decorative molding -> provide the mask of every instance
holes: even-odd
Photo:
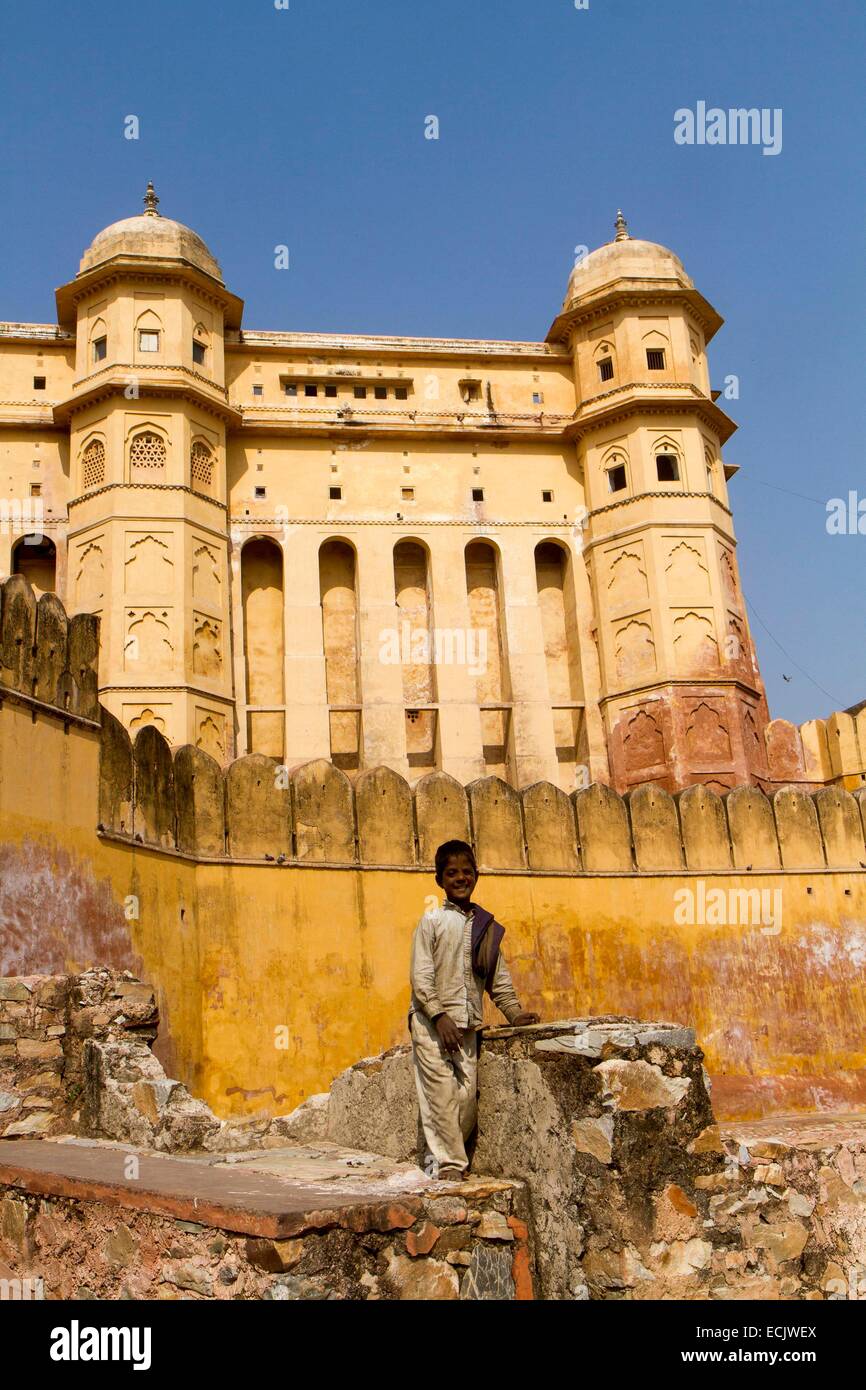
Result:
[[[731,509],[724,504],[714,493],[707,491],[689,491],[672,489],[668,491],[659,490],[642,492],[592,510],[588,512],[588,518],[626,506],[633,502],[647,498],[654,497],[672,498],[695,497],[710,498],[729,516],[733,516]]]
[[[177,484],[153,482],[117,482],[106,484],[71,499],[68,503],[69,509],[102,494],[117,489],[142,489],[163,491],[181,491],[219,508],[227,512],[227,504],[196,491],[186,484]]]
[[[342,528],[365,526],[391,526],[409,532],[429,527],[454,527],[477,531],[476,539],[483,540],[487,529],[499,527],[527,527],[549,531],[571,532],[575,524],[569,521],[554,523],[544,520],[486,520],[482,523],[464,518],[424,520],[413,516],[395,519],[333,517],[315,518],[288,518],[282,519],[254,517],[228,517],[230,528],[237,526],[284,528],[288,526],[315,526],[338,530]]]

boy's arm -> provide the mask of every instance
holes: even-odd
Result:
[[[432,1020],[444,1012],[436,991],[435,971],[432,951],[433,925],[427,913],[421,919],[413,935],[410,971],[410,981],[413,993],[426,1015]]]
[[[500,951],[489,992],[495,1004],[505,1016],[509,1023],[514,1022],[523,1012],[513,984],[509,969],[503,955]]]

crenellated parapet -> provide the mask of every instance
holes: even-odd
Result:
[[[79,614],[69,619],[63,605],[54,593],[44,593],[38,599],[27,579],[15,574],[0,586],[0,698],[19,698],[34,707],[43,707],[84,721],[98,722],[100,718],[98,689],[99,619],[92,614]]]
[[[16,575],[0,586],[0,701],[18,702],[40,715],[100,732],[98,824],[102,834],[191,859],[282,865],[371,866],[429,870],[438,844],[449,838],[468,839],[485,871],[569,875],[855,869],[866,868],[866,712],[838,714],[800,727],[776,719],[767,730],[768,788],[740,785],[722,796],[701,782],[673,795],[654,782],[637,786],[623,796],[599,781],[570,794],[543,780],[519,790],[495,775],[463,783],[442,771],[430,772],[413,785],[388,765],[369,768],[352,779],[326,758],[288,764],[254,753],[223,766],[200,746],[173,747],[154,725],[145,725],[132,740],[124,725],[98,701],[99,619],[86,613],[69,618],[54,594],[37,598],[25,578]]]
[[[437,845],[447,838],[467,839],[485,871],[550,874],[631,874],[842,869],[866,868],[866,790],[853,794],[838,785],[810,791],[787,785],[768,797],[761,789],[744,785],[722,797],[700,783],[675,796],[650,783],[622,796],[600,783],[568,795],[544,781],[519,791],[497,777],[481,778],[464,787],[443,771],[429,774],[413,786],[387,766],[364,771],[354,782],[326,759],[289,768],[259,754],[241,757],[224,770],[204,751],[187,745],[174,753],[154,727],[142,729],[133,743],[116,718],[103,712],[100,788],[101,831],[154,848],[201,858],[284,865],[373,866],[429,870]]]

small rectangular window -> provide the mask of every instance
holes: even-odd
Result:
[[[543,392],[533,392],[532,396],[532,400],[533,404],[538,405],[543,404]]]
[[[364,386],[354,386],[354,399],[365,399],[367,395],[367,388]]]
[[[336,398],[338,393],[336,385],[325,385],[324,392],[326,398]]]
[[[41,483],[30,483],[30,497],[37,497],[41,496]]]
[[[403,487],[401,490],[401,498],[405,501],[412,501],[415,497],[415,491],[414,487]]]
[[[481,401],[481,382],[473,380],[464,380],[459,383],[460,394],[465,404]]]
[[[252,395],[255,397],[263,397],[263,386],[260,384],[253,384],[252,389]]]
[[[383,386],[376,386],[374,389],[374,398],[380,400],[387,399],[387,388]]]
[[[405,387],[397,387],[395,390],[395,398],[399,400],[408,400],[408,389]]]
[[[484,492],[483,488],[472,488],[472,498],[473,502],[480,502],[484,501]]]
[[[613,360],[609,357],[599,359],[598,366],[600,379],[603,381],[611,380],[614,375]]]
[[[198,340],[194,339],[192,347],[192,357],[194,364],[201,365],[205,364],[205,345]]]
[[[93,358],[94,362],[102,361],[106,358],[107,352],[107,338],[104,336],[94,340],[92,345],[93,349]]]
[[[286,397],[297,397],[298,389],[296,383],[286,383],[284,388]]]
[[[34,376],[33,381],[33,389],[41,391],[46,389],[46,376]]]
[[[342,490],[341,486],[331,486],[329,489],[329,500],[342,500]]]
[[[665,370],[665,353],[664,349],[647,349],[646,353],[648,369],[654,371]]]
[[[627,485],[626,472],[625,464],[618,464],[607,470],[608,488],[609,492],[614,493],[625,489]]]
[[[554,495],[552,490],[542,490],[542,501],[546,503],[552,503],[554,499]]]
[[[318,393],[318,386],[314,383],[306,383],[304,386],[304,393],[305,397],[317,397]]]
[[[266,487],[262,486],[256,486],[254,490],[254,494],[256,499],[266,499]]]
[[[659,481],[668,482],[672,482],[679,481],[679,476],[678,461],[676,456],[668,454],[661,454],[656,456],[656,460],[657,476]]]
[[[159,331],[139,330],[139,350],[144,353],[154,353],[159,351]]]

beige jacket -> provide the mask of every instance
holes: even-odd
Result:
[[[476,1028],[482,1024],[482,1006],[485,982],[472,971],[471,946],[472,916],[445,900],[441,906],[424,914],[415,930],[412,946],[410,977],[412,992],[410,1013],[419,1012],[431,1019],[443,1012],[447,1013],[459,1028]],[[506,962],[500,951],[490,992],[494,1002],[510,1023],[522,1010]]]

